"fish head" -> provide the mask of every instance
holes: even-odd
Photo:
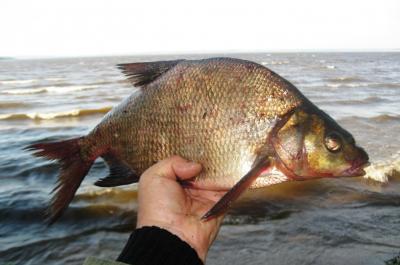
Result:
[[[284,122],[271,141],[276,154],[277,166],[281,171],[291,179],[300,180],[327,177],[350,177],[361,176],[365,174],[364,167],[368,165],[369,156],[362,148],[357,146],[352,135],[335,122],[332,118],[314,106],[310,109],[299,109],[294,111]]]

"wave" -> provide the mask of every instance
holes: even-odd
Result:
[[[338,120],[338,121],[343,122],[351,122],[355,120],[362,120],[368,122],[376,123],[376,122],[380,123],[387,122],[396,122],[400,121],[400,115],[384,114],[379,114],[381,115],[371,116],[372,117],[358,116],[356,115],[343,117],[339,119]]]
[[[48,113],[39,113],[35,112],[27,113],[20,113],[4,114],[0,114],[0,120],[22,120],[26,119],[35,120],[49,120],[59,118],[78,117],[94,115],[107,113],[111,108],[112,107],[102,107],[104,108],[90,109],[76,109],[67,111]]]
[[[398,152],[398,153],[392,156],[389,160],[383,161],[379,161],[371,164],[369,167],[365,168],[366,174],[363,178],[369,179],[383,183],[387,183],[392,178],[396,178],[400,177],[400,152]]]
[[[78,219],[81,222],[96,219],[107,218],[113,218],[117,219],[128,212],[133,210],[133,203],[125,205],[125,207],[119,207],[119,205],[107,204],[93,204],[82,206],[76,206],[73,201],[71,204],[58,222],[76,222]],[[26,222],[30,223],[33,221],[38,221],[45,222],[48,201],[39,201],[39,200],[34,203],[39,203],[41,202],[44,207],[32,207],[34,206],[26,207],[0,208],[0,217],[3,222],[11,222],[14,224],[18,222]],[[24,204],[29,204],[33,199],[28,200],[22,199],[17,203]],[[26,216],[30,216],[27,220]],[[105,220],[99,221],[104,222]]]
[[[342,77],[338,77],[326,79],[329,82],[342,83],[359,82],[365,82],[366,80],[362,78],[354,76],[340,76]]]
[[[35,79],[17,80],[0,80],[0,84],[7,85],[11,85],[26,84],[35,83],[43,80],[48,81],[61,81],[65,80],[65,78],[59,77],[48,77],[50,78],[39,79]]]
[[[32,89],[21,89],[5,90],[1,91],[1,93],[6,94],[18,95],[19,94],[34,94],[47,92],[45,88],[34,88]]]
[[[31,106],[31,104],[23,102],[0,102],[0,109],[16,108],[27,107]]]
[[[342,88],[340,87],[347,88],[365,87],[372,88],[400,88],[400,83],[371,83],[367,82],[364,80],[360,79],[358,80],[354,79],[351,81],[335,81],[332,79],[326,81],[332,82],[325,85],[332,88]]]
[[[75,205],[81,207],[84,205],[106,205],[110,206],[112,205],[116,205],[122,208],[130,208],[135,205],[131,202],[137,200],[138,193],[136,188],[131,185],[123,187],[105,188],[92,187],[94,186],[83,187],[79,193],[75,195],[74,200]]]
[[[33,83],[39,81],[36,79],[29,79],[25,80],[2,80],[1,79],[0,84],[6,85],[21,84],[26,84]]]
[[[65,223],[73,223],[77,221],[82,222],[97,220],[101,223],[106,222],[108,217],[116,220],[126,219],[127,215],[133,217],[136,215],[131,212],[136,211],[137,205],[137,189],[133,189],[131,185],[129,188],[106,188],[80,187],[86,190],[75,195],[73,200],[66,211],[58,222]],[[45,191],[31,191],[31,195],[28,190],[22,190],[16,194],[9,193],[8,196],[0,198],[0,220],[14,224],[20,222],[44,221],[48,203],[51,198]],[[28,220],[26,216],[30,217]]]
[[[361,87],[365,87],[369,86],[369,84],[364,82],[361,82],[357,83],[329,83],[325,85],[328,87],[334,88],[345,87],[350,88]]]
[[[368,118],[368,119],[379,122],[396,121],[400,121],[400,115],[380,114],[382,115],[375,116]]]
[[[58,77],[55,77],[51,78],[47,78],[44,80],[49,81],[62,81],[66,79],[64,78]]]
[[[76,91],[80,91],[89,89],[96,88],[99,86],[97,85],[92,84],[88,85],[76,85],[62,86],[58,85],[41,87],[24,89],[14,89],[4,90],[0,92],[4,94],[15,95],[37,94],[39,93],[51,93],[62,94]]]
[[[265,61],[260,63],[263,65],[277,65],[288,64],[291,62],[287,60],[283,60],[285,61]]]
[[[370,84],[369,87],[376,88],[383,88],[381,87],[388,88],[400,88],[400,83],[372,83],[374,84]]]
[[[114,84],[112,85],[119,84],[130,84],[130,81],[128,79],[125,79],[121,80],[108,80],[110,81],[105,80],[94,82],[90,84],[97,85],[107,85]]]
[[[318,101],[318,104],[331,105],[349,105],[366,104],[375,103],[390,102],[390,100],[375,96],[372,96],[361,99],[353,99],[343,100],[339,100],[329,101],[331,100],[323,101]]]

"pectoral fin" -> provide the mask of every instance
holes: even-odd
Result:
[[[263,157],[265,158],[257,159],[250,171],[230,190],[205,214],[203,216],[201,219],[206,221],[223,213],[229,208],[230,204],[238,198],[255,180],[259,176],[262,171],[270,165],[270,159],[267,157]]]

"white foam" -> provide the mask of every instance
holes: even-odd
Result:
[[[1,93],[6,94],[16,95],[23,94],[34,94],[46,92],[46,89],[44,88],[34,88],[30,89],[19,89],[5,90],[1,91]]]
[[[263,65],[277,65],[288,64],[291,62],[287,60],[281,61],[276,61],[270,60],[272,61],[265,61],[260,63]]]
[[[336,83],[334,84],[330,83],[328,84],[327,85],[327,86],[332,88],[345,87],[355,88],[358,87],[364,87],[370,85],[366,83],[349,83],[345,84],[341,83]]]
[[[0,120],[9,119],[11,117],[12,117],[13,114],[0,114]]]
[[[44,93],[46,92],[58,94],[63,94],[75,91],[80,91],[98,87],[97,85],[74,85],[70,86],[50,86],[34,88],[26,89],[13,89],[5,90],[1,91],[1,93],[6,94],[16,95],[23,94],[31,94]]]
[[[52,86],[46,87],[46,91],[52,93],[66,93],[76,91],[80,91],[98,87],[97,85],[76,85],[72,86]]]
[[[49,113],[39,113],[35,112],[31,113],[27,113],[26,116],[27,116],[31,119],[42,119],[46,120],[53,119],[59,117],[78,116],[80,112],[80,110],[79,109],[75,109],[73,110],[61,112]]]
[[[396,174],[396,172],[400,172],[400,152],[394,155],[393,155],[391,159],[384,161],[380,161],[372,163],[371,165],[366,168],[365,169],[366,173],[364,176],[365,179],[370,179],[378,182],[385,183],[389,182],[390,178]]]
[[[27,118],[35,120],[41,119],[46,120],[53,119],[59,117],[65,117],[78,116],[82,110],[76,109],[73,110],[61,112],[47,113],[29,112],[31,113],[9,114],[0,114],[0,120],[13,119],[25,119]]]
[[[66,80],[64,78],[54,77],[50,78],[46,78],[45,80],[50,81],[61,81]]]
[[[45,113],[43,111],[42,113],[38,112],[20,113],[0,114],[0,120],[19,120],[23,119],[42,120],[48,120],[57,118],[83,116],[87,115],[104,114],[106,113],[112,108],[108,106],[104,107],[95,109],[74,109],[65,111]]]
[[[8,85],[13,84],[25,84],[37,82],[37,80],[35,79],[31,79],[27,80],[6,80],[0,81],[0,84]]]

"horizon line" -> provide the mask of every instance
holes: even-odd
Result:
[[[214,51],[187,51],[181,52],[177,51],[169,52],[150,52],[128,53],[115,53],[93,54],[61,55],[41,55],[3,56],[0,55],[0,59],[18,60],[41,59],[51,59],[84,58],[107,57],[126,57],[133,56],[131,57],[140,56],[161,56],[194,55],[203,55],[226,54],[246,54],[269,53],[337,53],[335,52],[344,53],[373,53],[396,52],[400,52],[400,48],[384,49],[376,48],[378,49],[282,49],[260,50],[247,51],[245,50],[230,50],[222,51],[218,50]]]

